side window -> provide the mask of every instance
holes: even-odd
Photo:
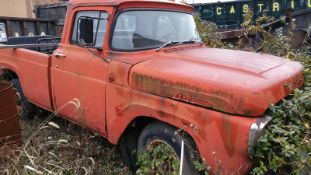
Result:
[[[73,28],[71,40],[71,44],[77,45],[78,43],[78,37],[80,34],[79,23],[79,19],[82,17],[87,17],[94,18],[93,23],[93,39],[96,43],[95,42],[95,47],[102,47],[106,31],[108,14],[109,13],[97,11],[81,11],[76,14],[75,20]]]
[[[112,47],[117,46],[122,49],[130,48],[133,49],[134,47],[133,43],[134,35],[137,29],[136,28],[136,23],[137,21],[136,16],[129,14],[128,15],[124,15],[119,17],[116,24],[114,31],[114,36],[112,40]]]

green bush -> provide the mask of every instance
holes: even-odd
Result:
[[[241,49],[256,52],[262,52],[288,58],[300,62],[304,65],[305,83],[303,88],[299,90],[295,90],[287,99],[276,105],[272,105],[270,109],[270,114],[273,118],[266,131],[259,140],[255,148],[255,152],[252,156],[253,162],[253,168],[250,174],[264,174],[268,172],[279,174],[310,174],[311,170],[311,131],[310,127],[311,121],[311,58],[303,48],[294,51],[291,45],[291,41],[294,35],[290,32],[285,36],[280,32],[272,33],[270,29],[264,29],[261,24],[273,20],[273,18],[263,16],[253,21],[253,13],[250,11],[244,15],[244,21],[241,26],[244,31],[236,44],[235,49]],[[209,47],[214,47],[227,48],[225,43],[222,43],[219,39],[209,36],[216,36],[216,25],[196,19],[198,29],[204,43]],[[287,24],[292,28],[296,25],[293,24]],[[248,35],[256,35],[255,39]]]
[[[254,169],[252,170],[252,174],[263,174],[268,171],[271,171],[277,174],[306,174],[311,171],[311,152],[310,131],[311,111],[310,113],[311,105],[311,92],[309,88],[304,90],[296,90],[291,100],[284,100],[280,105],[271,106],[271,112],[273,119],[270,124],[265,133],[258,142],[253,157],[255,165]]]

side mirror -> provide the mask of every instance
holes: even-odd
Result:
[[[80,46],[84,46],[88,47],[89,46],[93,46],[95,45],[94,36],[94,19],[85,17],[80,17],[79,20],[79,29],[77,33],[78,43]]]

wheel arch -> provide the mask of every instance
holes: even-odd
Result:
[[[182,122],[183,124],[178,125],[177,122],[173,123],[166,120],[162,120],[157,117],[149,116],[145,115],[141,115],[133,118],[123,130],[118,138],[117,142],[115,143],[119,144],[121,140],[130,130],[135,129],[139,131],[139,135],[143,129],[151,123],[154,122],[160,122],[174,127],[177,129],[179,129],[186,133],[191,139],[194,143],[196,143],[194,137],[194,133],[193,133],[189,131],[190,129],[193,130],[188,126],[184,125],[184,122]]]
[[[184,133],[188,140],[190,139],[192,145],[194,150],[196,150],[199,152],[197,145],[194,139],[189,132],[180,127],[166,121],[160,120],[154,117],[146,116],[137,116],[132,120],[124,130],[121,135],[118,141],[118,145],[119,145],[125,162],[129,165],[131,170],[136,172],[136,159],[133,159],[132,157],[136,150],[138,145],[138,139],[144,128],[150,124],[156,122],[158,122],[171,126]]]
[[[14,66],[7,64],[0,63],[0,69],[5,72],[2,73],[4,73],[4,77],[5,79],[10,81],[10,80],[14,79],[18,79],[20,78],[18,68],[17,68]]]
[[[6,68],[4,68],[3,70],[2,68],[3,74],[4,79],[10,81],[14,79],[19,79],[19,78],[18,74],[14,71],[10,69]]]
[[[187,126],[176,126],[176,124],[172,123],[162,120],[159,119],[155,117],[149,116],[137,116],[131,121],[123,131],[118,140],[118,145],[120,142],[120,141],[125,134],[134,128],[135,129],[139,130],[141,132],[145,127],[153,122],[160,122],[171,126],[181,130],[189,135],[193,141],[195,141],[194,140],[190,133],[184,128]]]

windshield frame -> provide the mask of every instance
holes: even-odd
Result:
[[[167,9],[149,8],[132,8],[130,9],[126,9],[121,11],[117,11],[115,16],[113,22],[110,32],[109,43],[109,47],[112,51],[125,52],[133,52],[151,50],[155,50],[162,46],[158,45],[160,46],[154,46],[137,49],[133,50],[129,49],[121,49],[115,48],[112,46],[112,42],[114,33],[116,27],[117,21],[120,15],[123,13],[131,11],[156,11],[171,12],[175,12],[188,14],[192,16],[193,18],[193,12],[190,12],[181,10]],[[199,34],[198,36],[200,37]]]

